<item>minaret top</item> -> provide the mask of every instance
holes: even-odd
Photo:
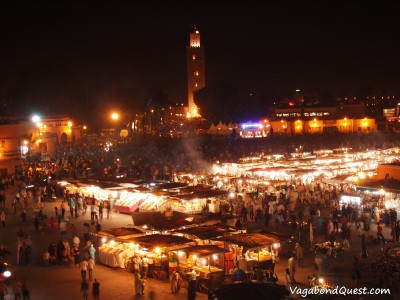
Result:
[[[195,48],[200,47],[200,34],[198,30],[194,27],[193,31],[190,34],[190,47],[194,47]]]

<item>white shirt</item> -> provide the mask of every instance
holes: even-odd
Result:
[[[85,260],[84,259],[81,263],[81,270],[86,271],[88,270],[88,265],[89,265],[87,261]]]
[[[95,266],[95,263],[93,259],[89,259],[88,264],[88,268],[89,270],[93,270]]]
[[[192,270],[190,277],[191,280],[196,280],[197,276],[196,272],[194,271],[196,270]]]

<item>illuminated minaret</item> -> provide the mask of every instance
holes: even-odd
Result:
[[[188,116],[199,116],[198,108],[194,102],[194,91],[198,90],[205,87],[205,71],[204,50],[200,43],[200,33],[195,28],[190,34],[190,44],[187,48],[187,66],[188,88]]]

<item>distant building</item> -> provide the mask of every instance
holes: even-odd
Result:
[[[204,49],[201,45],[200,40],[200,35],[199,31],[195,29],[190,33],[190,43],[187,49],[187,68],[188,90],[188,116],[197,116],[199,113],[198,108],[194,101],[194,92],[200,89],[205,87],[205,70]]]
[[[305,120],[317,118],[324,119],[356,118],[365,118],[364,109],[364,103],[350,104],[327,105],[319,104],[307,104],[299,102],[290,102],[288,103],[284,103],[279,106],[275,108],[274,117],[279,118],[292,119],[296,119],[300,118]]]
[[[13,174],[21,169],[22,163],[22,158],[32,154],[44,154],[53,153],[56,149],[57,143],[72,142],[81,138],[81,127],[73,125],[69,118],[64,117],[55,117],[38,119],[34,121],[20,118],[9,119],[0,121],[0,176],[4,176],[8,174]]]
[[[375,119],[361,118],[363,119],[350,119],[346,118],[340,119],[325,119],[321,118],[307,119],[295,119],[291,118],[287,119],[283,118],[281,119],[276,119],[270,120],[266,119],[253,123],[246,123],[240,124],[239,136],[244,137],[266,137],[272,134],[287,135],[310,134],[320,134],[337,132],[344,133],[365,133],[377,131],[377,127]]]
[[[16,121],[12,120],[2,120],[0,123],[0,178],[10,174],[13,174],[21,169],[22,164],[21,157],[22,153],[21,150],[21,132],[20,123]]]

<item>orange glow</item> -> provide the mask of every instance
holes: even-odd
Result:
[[[111,118],[114,120],[118,120],[119,118],[119,114],[115,112],[114,111],[111,115]]]

